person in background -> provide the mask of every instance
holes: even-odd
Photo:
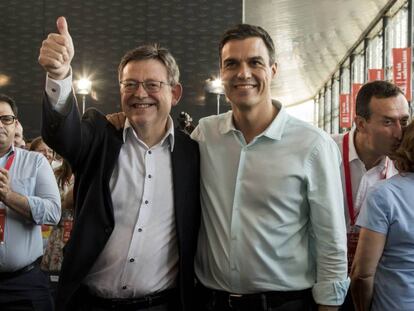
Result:
[[[414,207],[413,203],[414,183],[414,123],[411,123],[406,129],[400,146],[395,153],[391,155],[399,174],[387,180],[377,183],[369,193],[360,213],[356,224],[361,227],[360,235],[351,272],[351,288],[356,310],[360,311],[371,310],[414,310]]]
[[[49,235],[45,250],[41,263],[41,269],[49,275],[51,285],[52,295],[56,297],[57,284],[63,260],[63,249],[70,237],[73,225],[74,217],[73,185],[74,179],[70,165],[66,160],[63,160],[62,165],[56,169],[54,171],[61,198],[62,214],[60,221],[56,226],[53,226]]]
[[[0,93],[0,310],[4,311],[13,310],[24,310],[49,311],[53,310],[53,302],[50,293],[48,280],[39,267],[39,259],[43,254],[41,230],[41,224],[47,224],[54,225],[58,223],[61,215],[59,191],[51,168],[46,159],[42,155],[19,148],[15,148],[13,144],[15,135],[17,116],[17,107],[13,99]]]
[[[54,151],[44,142],[43,138],[39,136],[32,140],[29,150],[38,152],[44,155],[51,166],[54,158]]]
[[[18,121],[17,121],[15,134],[14,141],[14,146],[17,147],[25,149],[26,145],[23,134],[23,128],[20,122]]]
[[[342,183],[344,196],[345,216],[347,227],[348,261],[348,271],[350,271],[358,240],[359,229],[355,224],[362,205],[365,201],[368,189],[378,181],[389,178],[395,175],[397,171],[388,156],[399,146],[403,130],[409,122],[409,105],[402,91],[395,85],[389,82],[377,80],[363,85],[357,95],[356,102],[356,116],[354,121],[355,125],[350,132],[332,136],[342,153],[343,162],[341,168]],[[354,310],[350,291],[341,310],[348,311]]]

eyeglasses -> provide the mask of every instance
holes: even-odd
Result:
[[[15,116],[11,115],[2,115],[1,117],[0,115],[0,120],[3,125],[10,125],[14,123],[14,122],[17,118]]]
[[[121,81],[120,84],[122,85],[125,92],[132,93],[136,91],[141,83],[146,92],[151,93],[156,93],[160,91],[162,85],[170,85],[169,83],[161,81],[148,80],[144,81],[124,80],[126,81]]]

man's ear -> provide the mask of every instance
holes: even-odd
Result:
[[[277,63],[275,62],[271,67],[272,75],[272,79],[274,78],[277,72]]]
[[[362,133],[365,132],[366,128],[366,126],[367,120],[363,117],[359,116],[355,116],[354,121],[355,125],[357,130]]]
[[[172,96],[172,106],[176,106],[181,98],[183,90],[182,85],[179,83],[175,84],[177,85],[171,86]]]

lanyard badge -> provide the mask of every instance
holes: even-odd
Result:
[[[0,245],[5,243],[5,235],[6,215],[6,208],[4,207],[0,207]],[[8,156],[6,164],[4,168],[7,170],[9,170],[14,160],[15,156],[14,151]]]

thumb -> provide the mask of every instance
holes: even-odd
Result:
[[[61,35],[70,36],[68,29],[67,21],[66,21],[65,17],[62,16],[57,19],[57,26],[58,30]]]

